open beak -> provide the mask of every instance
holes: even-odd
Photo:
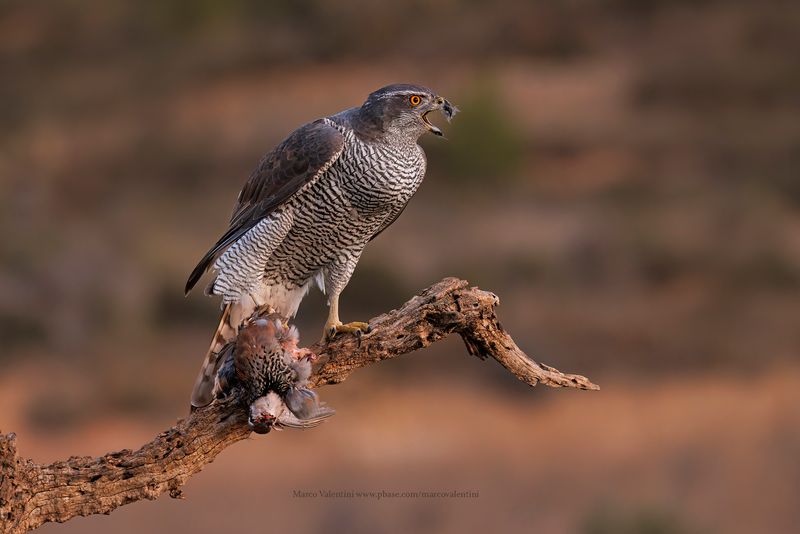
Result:
[[[427,129],[437,136],[444,136],[441,130],[430,122],[427,116],[430,112],[437,110],[441,110],[447,121],[450,122],[453,117],[459,110],[447,100],[441,97],[437,97],[434,101],[433,106],[422,114],[422,119],[425,124]]]

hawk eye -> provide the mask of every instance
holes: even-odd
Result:
[[[421,97],[418,95],[411,95],[409,99],[410,104],[414,107],[420,104],[421,102]]]

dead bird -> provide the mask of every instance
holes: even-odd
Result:
[[[236,388],[244,405],[248,406],[248,422],[253,432],[266,433],[273,428],[309,428],[317,426],[336,411],[320,402],[317,394],[307,387],[312,371],[312,363],[317,357],[307,349],[298,348],[299,334],[296,328],[285,324],[278,318],[254,320],[241,329],[235,343],[230,344],[224,351],[224,359],[215,382],[215,395],[219,398],[227,395]]]

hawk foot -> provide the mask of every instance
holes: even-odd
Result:
[[[367,322],[359,322],[358,321],[342,324],[342,323],[327,325],[326,324],[323,341],[327,341],[331,340],[339,333],[351,333],[360,338],[362,335],[370,332],[371,328]]]

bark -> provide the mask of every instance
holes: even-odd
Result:
[[[17,456],[15,434],[0,435],[0,533],[20,533],[33,529],[46,522],[63,522],[77,516],[109,513],[120,506],[143,499],[154,499],[164,493],[180,499],[182,485],[228,446],[249,436],[246,412],[236,399],[228,399],[196,411],[137,450],[125,450],[109,453],[99,458],[75,457],[43,466]],[[372,331],[359,339],[349,335],[341,336],[325,345],[319,343],[309,348],[321,356],[311,382],[315,387],[342,382],[357,368],[419,350],[455,332],[462,337],[469,353],[484,359],[491,356],[518,378],[532,386],[540,383],[553,387],[600,389],[584,376],[567,374],[534,361],[524,354],[501,326],[494,312],[499,300],[494,294],[471,287],[463,280],[448,278],[428,288],[402,306],[371,320]]]

